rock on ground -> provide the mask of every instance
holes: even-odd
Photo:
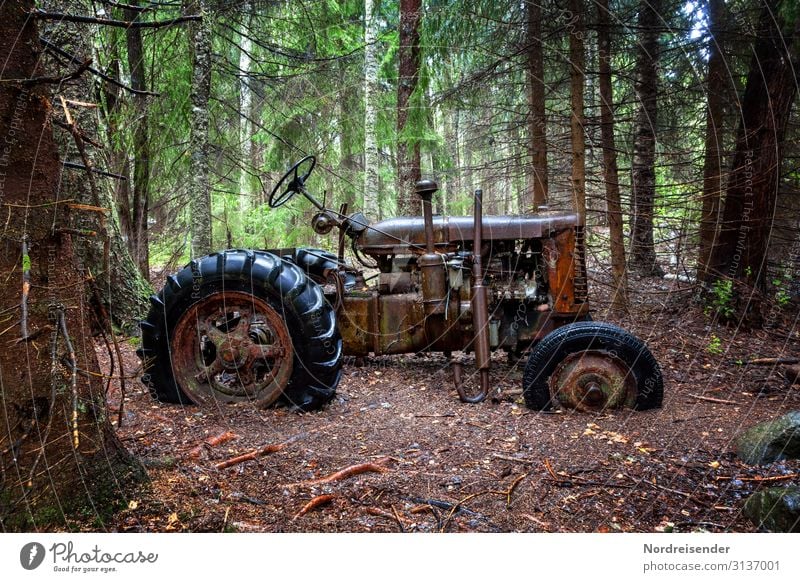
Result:
[[[792,411],[777,419],[758,424],[750,428],[737,439],[736,446],[737,456],[744,462],[751,465],[760,465],[782,460],[800,458],[800,411]]]
[[[796,533],[800,532],[800,487],[794,486],[792,487],[774,487],[757,492],[748,498],[744,506],[744,514],[758,527],[773,532]]]

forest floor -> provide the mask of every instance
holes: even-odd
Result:
[[[744,366],[739,362],[758,357],[795,356],[800,339],[795,321],[769,330],[744,331],[715,324],[693,304],[685,283],[648,278],[633,283],[637,294],[629,317],[608,318],[602,305],[604,286],[595,284],[595,320],[613,321],[644,339],[662,366],[665,388],[663,408],[652,411],[615,410],[596,415],[567,411],[545,414],[526,409],[521,397],[521,381],[525,359],[511,366],[502,354],[495,354],[491,378],[503,395],[500,402],[469,405],[458,402],[444,356],[436,355],[371,358],[360,368],[347,359],[336,399],[322,411],[299,415],[283,409],[258,410],[244,405],[209,410],[154,402],[140,383],[129,381],[119,435],[128,449],[146,464],[151,479],[104,528],[113,531],[357,532],[466,531],[499,532],[717,531],[752,532],[755,528],[741,513],[744,499],[760,487],[800,482],[800,462],[790,461],[749,468],[734,457],[734,439],[750,425],[800,408],[800,387],[787,385],[774,366]],[[269,445],[278,450],[221,470],[216,464]],[[127,372],[139,366],[132,345],[124,343]],[[221,434],[230,440],[217,445],[203,443]],[[110,406],[118,406],[119,390],[112,387]],[[326,483],[319,480],[356,465]],[[104,347],[97,352],[107,364]]]

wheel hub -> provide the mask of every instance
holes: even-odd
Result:
[[[281,316],[268,302],[245,292],[227,291],[207,296],[187,310],[176,325],[171,345],[176,379],[181,387],[196,404],[203,404],[216,400],[228,402],[253,402],[260,406],[267,406],[276,400],[287,386],[292,373],[294,353],[290,334]]]
[[[245,345],[246,342],[240,339],[232,338],[223,341],[219,348],[219,356],[222,366],[227,369],[236,369],[243,366],[247,361],[249,353]]]
[[[591,350],[568,355],[559,365],[550,378],[551,389],[563,406],[587,412],[634,405],[636,396],[636,388],[635,379],[626,364],[620,359],[610,352],[598,350]]]

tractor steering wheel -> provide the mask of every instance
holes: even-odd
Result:
[[[304,184],[314,168],[316,164],[316,159],[313,154],[305,157],[293,165],[283,176],[278,182],[271,193],[268,202],[269,208],[278,208],[286,203],[297,194],[305,191]],[[300,167],[305,163],[310,161],[310,165],[303,175],[300,172]],[[283,185],[290,177],[292,179],[278,196],[277,194]]]

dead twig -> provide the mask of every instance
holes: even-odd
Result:
[[[445,532],[450,520],[462,510],[462,505],[467,502],[473,499],[483,495],[496,493],[496,491],[491,490],[487,490],[468,495],[452,506],[448,514],[445,518],[440,529],[441,534]]]
[[[511,508],[511,498],[514,491],[521,481],[525,479],[528,475],[528,473],[524,473],[515,479],[504,493],[506,496],[506,504],[507,508]]]
[[[545,458],[543,461],[544,466],[552,479],[557,482],[562,482],[565,480],[558,477],[554,471],[548,458]]]
[[[714,403],[734,405],[738,405],[739,402],[731,400],[721,399],[710,397],[692,394],[688,394],[689,397],[699,400]]]
[[[491,456],[494,458],[507,461],[521,463],[530,465],[535,464],[535,461],[528,459],[513,457],[496,453]]]
[[[401,533],[405,533],[405,524],[409,522],[401,517],[394,506],[392,506],[393,513],[388,512],[376,507],[368,507],[366,510],[368,514],[379,517],[382,517],[396,522]]]
[[[448,418],[457,416],[453,413],[445,413],[441,414],[415,414],[413,418]]]
[[[659,490],[681,496],[699,505],[706,507],[712,507],[712,505],[708,503],[698,499],[691,494],[683,491],[663,486],[645,479],[637,479],[627,474],[623,475],[632,481],[638,486],[644,484]]]
[[[319,495],[313,498],[307,503],[296,513],[292,519],[293,521],[313,510],[324,505],[331,503],[335,497],[333,494],[322,494],[324,495]]]
[[[159,94],[148,91],[136,90],[123,84],[117,80],[89,66],[86,70],[110,83],[123,89],[133,94],[159,97]],[[84,62],[82,59],[51,42],[46,37],[40,37],[40,41],[49,51],[66,58],[73,64],[80,64]]]
[[[286,486],[312,486],[330,483],[347,479],[354,476],[370,472],[382,473],[389,470],[382,465],[391,460],[387,457],[373,462],[365,463],[353,465],[340,470],[325,477],[291,484]]]
[[[215,436],[206,439],[201,443],[189,450],[186,456],[191,459],[199,459],[204,449],[214,447],[223,444],[239,437],[238,435],[230,431],[226,431]]]
[[[714,522],[706,521],[690,521],[675,522],[673,526],[675,528],[692,527],[712,527],[725,530],[728,526]]]
[[[737,365],[743,366],[746,365],[771,365],[794,364],[800,363],[800,358],[777,358],[773,357],[771,358],[758,358],[750,360],[739,361],[733,362]]]

